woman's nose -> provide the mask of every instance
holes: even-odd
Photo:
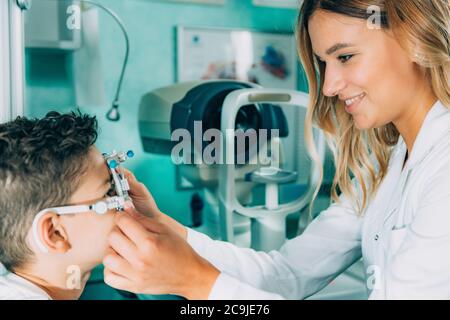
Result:
[[[323,88],[323,94],[328,97],[332,97],[336,96],[343,90],[345,86],[345,82],[343,78],[341,73],[337,70],[333,68],[327,67],[325,70],[325,78]]]

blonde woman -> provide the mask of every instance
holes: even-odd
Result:
[[[311,101],[306,121],[307,137],[311,140],[310,130],[315,124],[326,133],[335,158],[336,172],[334,187],[342,193],[333,192],[334,203],[313,221],[302,235],[287,242],[280,250],[267,253],[238,248],[228,243],[217,241],[180,225],[159,211],[143,185],[131,178],[136,209],[142,213],[155,215],[150,219],[141,217],[132,209],[128,209],[135,217],[120,216],[117,221],[118,229],[110,236],[111,253],[105,259],[105,281],[114,287],[140,293],[171,293],[194,299],[302,299],[315,293],[363,256],[368,279],[367,286],[371,299],[450,298],[450,46],[449,42],[450,12],[448,0],[305,0],[298,19],[298,38],[299,52],[308,78]],[[311,146],[311,154],[314,159],[315,152]]]

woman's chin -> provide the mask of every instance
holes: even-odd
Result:
[[[355,122],[355,127],[359,130],[367,130],[371,128],[371,127],[364,124],[360,124],[357,122]]]
[[[366,116],[362,115],[354,115],[353,117],[353,121],[356,128],[360,130],[366,130],[371,129],[375,127],[374,122],[367,118]]]

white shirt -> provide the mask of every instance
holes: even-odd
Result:
[[[402,169],[407,149],[402,137],[394,148],[389,164],[388,172],[377,193],[362,216],[357,215],[347,199],[342,195],[340,204],[334,203],[311,223],[302,235],[286,242],[280,250],[267,253],[236,247],[229,243],[215,241],[198,232],[188,229],[188,241],[197,252],[217,267],[221,272],[210,293],[209,299],[303,299],[317,292],[356,261],[363,257],[365,266],[369,299],[450,299],[450,112],[441,102],[437,102],[428,113],[417,137],[411,154],[403,170]]]
[[[0,300],[51,300],[51,297],[43,290],[29,281],[10,272],[0,263]]]

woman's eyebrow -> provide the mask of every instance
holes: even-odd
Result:
[[[334,45],[327,50],[326,49],[326,54],[329,55],[330,55],[341,49],[353,46],[352,44],[348,43],[338,43]]]
[[[341,49],[354,46],[353,44],[347,43],[338,43],[334,45],[333,46],[326,50],[326,54],[329,55],[330,55]],[[314,53],[315,56],[318,60],[323,61],[323,60],[318,54]]]

